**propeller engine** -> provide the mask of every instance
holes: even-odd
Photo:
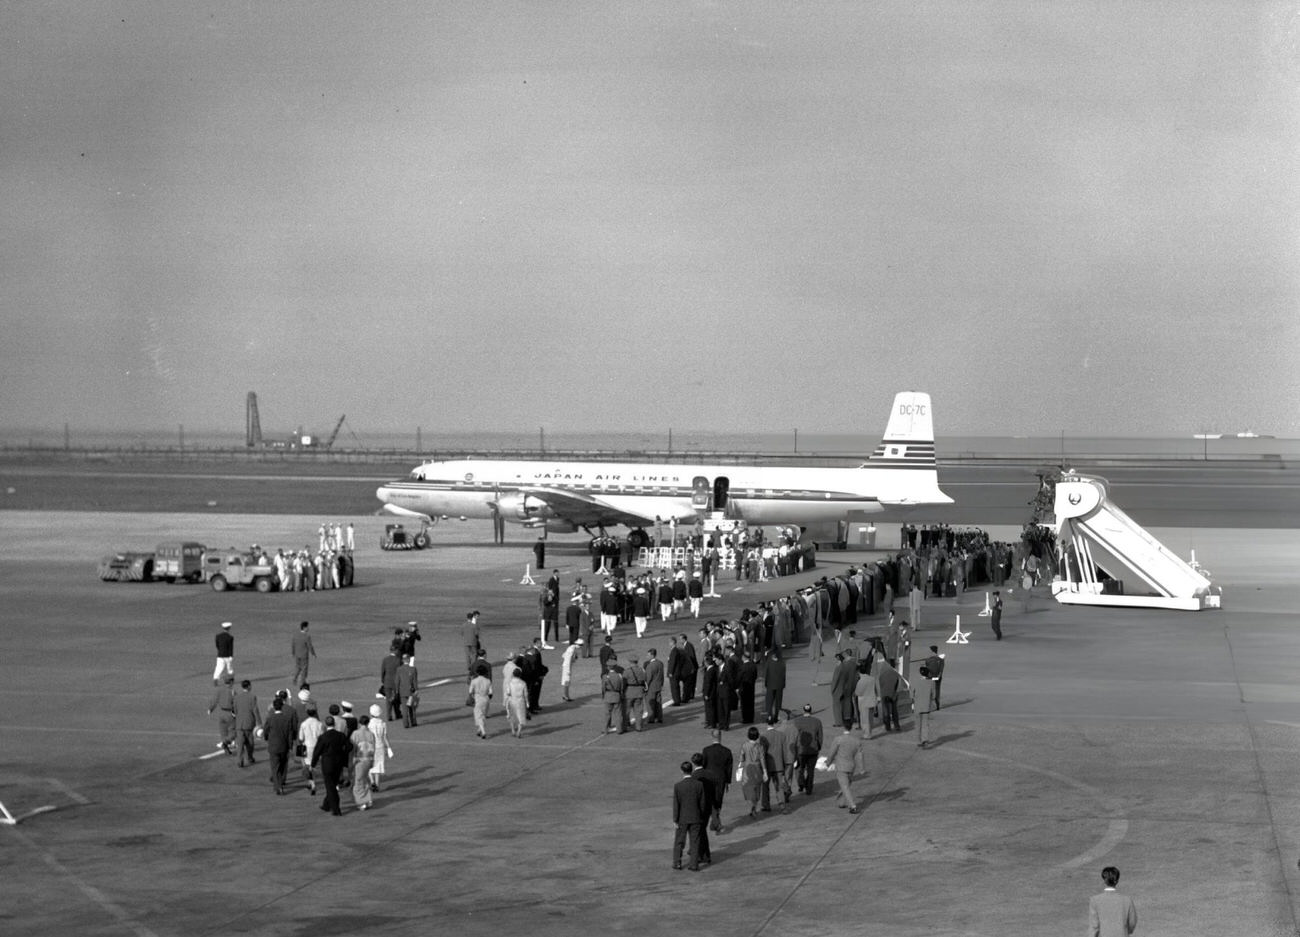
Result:
[[[543,521],[551,516],[550,508],[545,502],[535,496],[520,492],[510,492],[498,496],[493,503],[494,507],[498,514],[508,520],[523,523]]]

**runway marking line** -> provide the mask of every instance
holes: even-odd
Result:
[[[1090,849],[1056,867],[1063,869],[1074,869],[1098,860],[1116,848],[1127,834],[1129,826],[1126,818],[1110,818],[1106,834]],[[995,756],[952,747],[952,751],[974,758],[1003,763],[1021,770],[1037,773],[1053,779],[1077,790],[1094,799],[1100,804],[1105,805],[1103,793],[1097,788],[1060,773]]]
[[[156,933],[134,919],[122,908],[114,902],[98,888],[86,882],[57,860],[51,853],[37,845],[32,839],[14,828],[13,835],[20,840],[40,858],[52,870],[72,883],[89,899],[112,917],[135,933],[139,937],[159,937]]]

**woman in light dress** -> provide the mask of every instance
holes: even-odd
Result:
[[[352,793],[359,810],[365,811],[373,804],[369,773],[375,755],[375,736],[368,727],[372,720],[369,715],[361,715],[358,721],[358,727],[349,737],[353,745],[352,783]]]
[[[521,737],[522,729],[527,717],[527,688],[519,673],[523,663],[522,658],[516,658],[514,671],[508,677],[505,685],[506,707],[507,716],[512,734],[517,738]]]
[[[871,739],[876,722],[880,722],[879,700],[876,694],[876,683],[874,677],[878,660],[883,656],[883,645],[879,638],[873,638],[869,649],[866,653],[864,661],[866,669],[859,668],[861,675],[855,689],[856,704],[858,711],[858,723],[862,739]]]
[[[312,766],[312,758],[319,735],[324,731],[324,727],[318,716],[318,711],[315,705],[311,703],[306,710],[306,717],[298,728],[298,741],[303,747],[303,753],[301,757],[303,775],[308,785],[310,793],[314,795],[316,790]]]
[[[477,737],[487,739],[486,724],[489,702],[493,695],[493,690],[490,679],[479,669],[471,681],[468,690],[469,701],[473,708],[473,715]]]
[[[755,818],[761,793],[768,780],[766,764],[766,748],[761,740],[759,730],[755,725],[748,729],[746,741],[741,746],[737,773],[742,784],[744,796],[750,807],[749,816]]]
[[[522,650],[519,655],[507,658],[502,666],[502,707],[509,715],[509,702],[508,691],[511,679],[521,669],[522,663]]]
[[[370,721],[368,726],[375,739],[375,750],[373,763],[369,772],[371,791],[376,792],[380,790],[380,779],[386,772],[386,760],[394,756],[389,743],[386,721],[383,717],[383,708],[378,704],[372,704],[369,709]]]

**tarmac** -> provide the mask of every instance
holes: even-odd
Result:
[[[728,792],[712,866],[696,874],[671,870],[671,793],[680,761],[709,742],[698,703],[666,711],[666,724],[619,736],[604,735],[595,661],[578,663],[572,705],[559,702],[559,651],[550,651],[542,711],[515,741],[494,706],[488,741],[477,740],[465,702],[459,627],[468,608],[481,609],[485,644],[495,661],[535,636],[537,589],[520,584],[533,539],[512,529],[507,545],[493,546],[488,522],[438,524],[431,551],[383,554],[377,546],[383,519],[357,516],[357,586],[346,590],[293,594],[215,593],[203,586],[101,583],[93,575],[98,554],[185,536],[223,545],[315,543],[318,516],[4,511],[1,559],[0,803],[21,822],[0,828],[5,884],[0,933],[19,935],[387,934],[564,935],[598,932],[733,935],[1040,935],[1081,932],[1104,864],[1122,869],[1120,889],[1136,899],[1140,935],[1297,935],[1297,769],[1300,765],[1300,636],[1294,627],[1296,534],[1292,529],[1160,528],[1153,531],[1182,556],[1192,549],[1224,590],[1224,609],[1197,613],[1060,607],[1044,595],[1007,597],[1001,643],[980,615],[985,591],[925,603],[912,657],[935,643],[947,654],[943,708],[934,718],[931,747],[918,748],[913,728],[868,742],[868,772],[853,783],[861,813],[835,809],[833,777],[820,774],[813,797],[797,795],[789,811],[749,820],[739,790]],[[422,623],[420,726],[389,729],[395,755],[373,809],[330,818],[302,786],[285,798],[273,795],[263,754],[249,770],[216,751],[216,721],[205,715],[220,621],[234,621],[236,676],[250,678],[263,706],[290,680],[289,639],[307,619],[320,657],[311,662],[314,697],[370,705],[391,630],[413,619]],[[718,619],[879,554],[823,550],[817,570],[757,585],[723,580],[702,615]],[[786,706],[813,703],[830,729],[828,659],[815,668],[804,646],[791,648]],[[565,584],[593,581],[583,535],[551,538],[548,561]],[[667,634],[694,630],[694,621],[654,622],[643,641],[621,626],[614,638],[620,652],[668,649]],[[948,645],[958,617],[970,643]],[[725,742],[738,750],[745,727],[734,727]],[[881,631],[879,615],[858,630]]]

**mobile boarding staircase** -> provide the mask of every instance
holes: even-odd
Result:
[[[1061,576],[1052,582],[1052,592],[1057,601],[1066,604],[1162,608],[1182,610],[1196,610],[1221,607],[1221,589],[1213,585],[1205,572],[1193,562],[1184,562],[1107,498],[1107,480],[1068,472],[1055,485],[1055,512],[1057,543],[1062,555]]]

